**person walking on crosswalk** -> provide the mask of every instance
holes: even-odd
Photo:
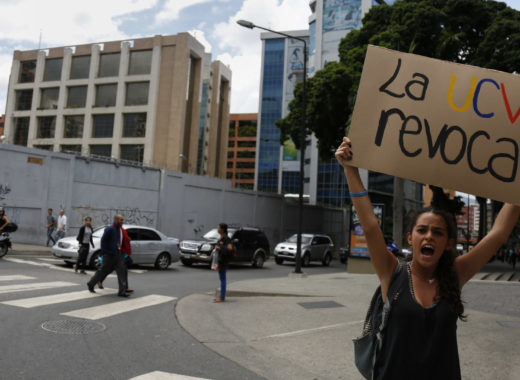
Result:
[[[94,245],[92,236],[93,230],[91,224],[91,217],[86,217],[84,226],[81,227],[77,236],[77,241],[79,242],[78,259],[75,266],[75,272],[77,273],[79,269],[81,274],[86,274],[85,269],[88,263],[86,263],[90,247],[91,244],[94,249]]]
[[[95,293],[94,286],[105,278],[115,269],[117,274],[118,284],[118,296],[123,297],[128,297],[129,295],[126,291],[125,271],[124,256],[121,250],[123,239],[123,234],[121,229],[123,220],[123,216],[119,214],[114,217],[114,221],[112,225],[105,228],[101,241],[101,249],[103,256],[103,265],[94,275],[87,284],[89,292]]]

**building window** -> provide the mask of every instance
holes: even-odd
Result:
[[[28,117],[21,117],[17,118],[14,118],[15,131],[14,136],[14,144],[17,145],[27,146],[29,127],[30,118]]]
[[[84,108],[86,103],[87,90],[87,86],[75,86],[73,87],[68,87],[68,91],[67,108]]]
[[[53,151],[53,145],[33,145],[33,148],[49,151]]]
[[[126,100],[125,104],[128,106],[137,105],[146,105],[148,102],[148,94],[149,82],[135,82],[133,83],[127,83],[126,92]]]
[[[46,81],[57,81],[61,80],[61,75],[63,58],[56,58],[54,59],[47,59],[45,63],[44,75],[43,80]]]
[[[56,117],[54,116],[47,116],[43,117],[38,117],[38,121],[37,138],[54,138],[56,121]]]
[[[128,113],[124,114],[123,137],[145,137],[146,129],[146,125],[147,113]]]
[[[15,109],[18,110],[30,110],[32,105],[32,101],[33,91],[32,89],[30,90],[17,90],[16,93],[16,102]]]
[[[97,138],[111,138],[113,135],[114,118],[114,114],[103,114],[101,115],[93,115],[93,126],[92,137]]]
[[[90,66],[90,62],[91,56],[78,56],[76,57],[72,57],[70,75],[70,79],[84,79],[89,77]]]
[[[82,146],[80,145],[61,145],[60,150],[64,153],[76,153],[81,154],[82,148]]]
[[[58,87],[54,88],[45,88],[41,89],[40,109],[57,109],[58,107],[59,89]]]
[[[98,77],[105,77],[118,76],[119,72],[120,53],[115,53],[111,54],[102,54],[100,57],[100,62],[99,66]]]
[[[84,117],[83,115],[75,115],[71,116],[65,116],[64,121],[65,121],[64,130],[64,138],[82,138],[83,135]]]
[[[138,145],[121,145],[120,148],[121,154],[120,158],[123,160],[141,163],[143,162],[144,145]]]
[[[34,82],[35,79],[36,61],[34,60],[30,61],[22,61],[20,65],[19,82],[20,83],[29,83]]]
[[[249,121],[239,121],[239,125],[238,136],[241,137],[256,137],[257,133],[257,121],[255,120],[251,120]]]
[[[117,84],[106,84],[102,85],[96,85],[96,100],[95,105],[98,107],[104,107],[115,106],[116,102],[117,90]]]
[[[111,157],[111,153],[112,147],[111,145],[91,145],[89,146],[90,154],[93,155],[98,156]]]
[[[130,58],[128,74],[129,75],[150,74],[151,70],[152,52],[150,49],[145,51],[134,51],[130,52]]]

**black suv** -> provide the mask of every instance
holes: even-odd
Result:
[[[251,263],[253,267],[261,268],[270,255],[270,248],[268,240],[264,233],[260,230],[256,228],[243,227],[235,228],[228,228],[228,235],[232,242],[234,249],[234,254],[229,263]],[[204,263],[211,264],[214,246],[220,236],[217,229],[213,229],[204,235],[202,241],[186,240],[180,242],[181,262],[188,267],[194,263]]]

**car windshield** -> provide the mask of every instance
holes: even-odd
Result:
[[[104,230],[106,226],[102,226],[104,227],[100,227],[96,229],[95,229],[92,235],[93,237],[97,238],[101,238],[103,234]]]
[[[218,229],[215,228],[206,233],[203,237],[204,239],[209,240],[217,240],[220,238],[220,234],[218,233]],[[235,231],[235,230],[228,229],[228,236],[230,239]]]
[[[295,234],[291,236],[291,237],[286,240],[286,242],[291,243],[297,243],[297,234]],[[311,241],[311,237],[305,236],[302,235],[302,244],[309,244]]]

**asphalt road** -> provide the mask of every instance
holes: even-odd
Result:
[[[136,292],[127,300],[111,294],[92,296],[85,293],[88,276],[76,274],[58,261],[46,257],[8,256],[0,261],[0,319],[2,323],[2,353],[0,357],[1,379],[127,379],[157,371],[201,378],[222,379],[259,379],[258,375],[224,358],[205,347],[180,327],[175,317],[176,300],[191,294],[215,290],[218,285],[218,275],[204,266],[185,267],[178,263],[174,264],[166,272],[143,266],[129,274],[129,284]],[[277,266],[271,259],[262,269],[254,269],[249,266],[235,266],[228,271],[228,282],[257,278],[284,277],[295,268],[290,265]],[[344,265],[334,260],[331,267],[326,268],[316,264],[304,270],[310,274],[318,274],[344,271]],[[117,289],[117,282],[115,276],[105,280],[105,288]],[[63,295],[74,298],[71,293],[77,294],[77,299],[66,299]],[[88,330],[89,334],[77,334],[81,330]],[[43,289],[49,283],[56,287]]]

